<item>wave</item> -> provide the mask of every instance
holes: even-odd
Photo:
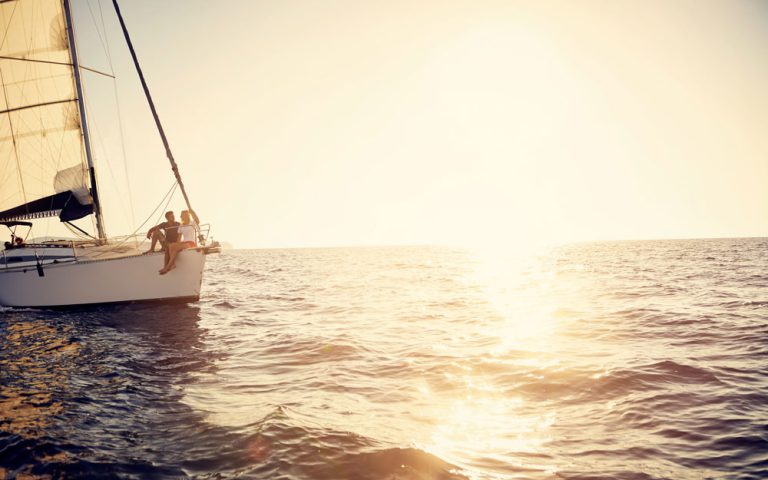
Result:
[[[768,307],[768,300],[739,300],[735,301],[723,302],[719,304],[722,307],[730,308],[743,307]]]
[[[231,303],[227,301],[221,301],[213,304],[214,307],[228,309],[235,309],[239,307],[237,307]]]
[[[466,480],[470,477],[465,475],[455,466],[429,453],[413,448],[390,448],[369,452],[346,454],[341,456],[328,464],[320,466],[311,473],[311,478],[320,479],[333,479],[346,478],[362,480],[402,479],[421,480]]]
[[[615,390],[622,391],[638,389],[644,390],[668,384],[697,385],[708,384],[723,385],[718,376],[708,369],[683,364],[668,360],[626,369],[621,369],[610,372],[603,382],[603,390]]]

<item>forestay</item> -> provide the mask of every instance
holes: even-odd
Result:
[[[93,211],[88,185],[88,170],[84,152],[78,103],[62,0],[0,0],[0,221],[58,215],[63,208],[62,220],[69,220],[85,216]]]

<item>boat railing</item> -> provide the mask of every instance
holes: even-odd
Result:
[[[148,231],[137,233],[124,236],[112,237],[108,239],[108,245],[118,246],[124,244],[132,243],[136,245],[141,245],[151,241],[151,239],[148,235]],[[197,225],[198,235],[196,239],[196,247],[205,247],[208,243],[210,232],[210,224],[202,224]]]
[[[0,251],[2,255],[2,265],[4,270],[28,269],[31,263],[43,265],[62,263],[72,263],[77,261],[77,254],[73,241],[57,241],[54,243],[27,243]],[[73,253],[70,255],[45,255],[39,256],[39,250],[59,249],[64,248]],[[18,251],[23,250],[22,255],[9,255],[8,251]]]
[[[95,239],[91,240],[81,240],[73,242],[73,248],[78,249],[75,247],[83,248],[91,246],[103,246],[106,251],[122,247],[129,248],[133,247],[139,251],[147,244],[151,242],[151,238],[148,234],[148,231],[122,236],[108,238],[106,243]],[[197,224],[198,235],[196,239],[196,247],[210,247],[210,232],[211,228],[210,224]]]
[[[55,248],[66,248],[73,250],[71,262],[84,261],[105,258],[115,251],[120,251],[124,254],[133,249],[138,254],[146,250],[151,239],[147,237],[147,232],[109,238],[106,243],[95,239],[71,240],[54,240],[43,243],[25,243],[22,248],[37,250]],[[199,224],[198,229],[198,238],[196,238],[196,248],[217,249],[217,243],[211,241],[210,232],[210,224]],[[13,262],[7,260],[14,257],[7,254],[8,250],[2,250],[2,263],[5,270],[18,268]],[[103,251],[80,259],[77,252],[89,247],[101,247]]]

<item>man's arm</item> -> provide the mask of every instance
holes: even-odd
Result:
[[[158,230],[166,228],[168,226],[168,222],[164,222],[162,223],[150,228],[147,232],[146,238],[150,238],[153,233]]]

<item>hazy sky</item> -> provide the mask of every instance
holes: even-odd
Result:
[[[768,235],[768,3],[761,1],[561,1],[277,0],[265,1],[123,0],[123,12],[193,202],[203,221],[213,223],[214,236],[242,247],[410,244],[485,244],[501,247],[540,241]],[[102,28],[98,0],[74,0],[84,65],[115,72],[136,222],[146,219],[173,181],[108,1],[101,0],[113,68],[94,27]],[[109,234],[127,233],[133,230],[111,79],[88,74],[87,86]],[[183,208],[179,195],[172,208]]]

